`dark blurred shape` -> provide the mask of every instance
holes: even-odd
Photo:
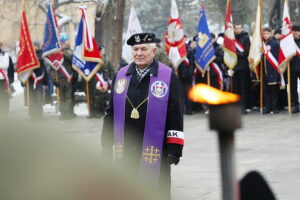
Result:
[[[276,200],[276,199],[271,189],[266,181],[259,172],[255,171],[250,171],[252,172],[247,173],[245,177],[240,181],[241,200]]]

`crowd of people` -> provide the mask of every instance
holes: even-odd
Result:
[[[170,199],[171,170],[170,165],[179,163],[184,144],[183,119],[183,114],[191,115],[196,111],[203,110],[207,111],[204,105],[195,103],[187,97],[189,91],[196,83],[206,83],[216,88],[236,93],[241,96],[241,107],[244,114],[252,111],[254,107],[259,107],[260,83],[259,75],[250,70],[248,57],[251,41],[249,34],[244,31],[241,24],[235,24],[234,29],[237,46],[237,53],[238,61],[233,70],[228,70],[223,61],[222,34],[211,33],[216,58],[203,75],[195,63],[195,55],[198,41],[196,36],[187,42],[187,60],[183,62],[175,70],[170,64],[158,38],[152,33],[141,33],[133,35],[127,40],[127,44],[131,46],[133,62],[128,64],[121,62],[117,73],[106,56],[104,45],[98,45],[104,65],[88,83],[90,99],[90,112],[88,118],[99,118],[105,114],[101,138],[102,153],[107,160],[113,160],[113,155],[116,163],[122,162],[134,176],[146,175],[146,178],[159,184],[153,184],[154,190],[159,185],[158,190],[165,199]],[[74,118],[75,93],[80,81],[80,75],[72,68],[72,57],[73,53],[67,38],[62,38],[64,60],[60,70],[55,71],[42,57],[42,48],[38,41],[33,42],[40,66],[33,70],[24,86],[25,102],[29,108],[29,116],[33,119],[41,119],[43,114],[43,103],[53,103],[52,97],[55,92],[59,103],[60,119],[65,120]],[[278,60],[280,31],[265,27],[263,29],[264,51],[262,58],[264,108],[263,114],[271,113],[276,114],[287,105],[287,91],[283,86],[286,78],[286,74],[281,75],[269,58]],[[13,92],[14,66],[10,56],[2,50],[2,43],[0,43],[0,114],[7,117],[9,110],[9,100]],[[297,82],[300,77],[300,59],[296,54],[291,61],[291,90],[293,113],[299,112],[299,104],[297,88]],[[293,33],[296,43],[300,49],[300,26],[293,26]],[[99,79],[99,75],[112,86],[99,86]],[[43,98],[43,91],[47,91],[47,98]]]
[[[86,92],[86,85],[84,81],[79,75],[77,71],[72,68],[72,59],[73,51],[70,47],[68,36],[64,35],[61,37],[61,41],[63,52],[63,62],[58,71],[51,67],[49,63],[42,56],[43,52],[42,47],[39,41],[33,41],[33,45],[40,66],[32,71],[28,78],[28,83],[22,84],[24,88],[24,102],[28,109],[28,114],[31,120],[40,120],[43,116],[43,105],[48,104],[54,105],[56,100],[60,114],[59,119],[64,120],[68,120],[76,117],[74,110],[77,99],[75,95],[76,91]],[[13,63],[11,58],[8,53],[4,52],[2,43],[0,43],[0,97],[1,101],[0,104],[1,116],[8,117],[9,107],[9,100],[13,97],[14,89],[13,84],[16,67]],[[88,118],[99,118],[104,115],[105,110],[109,97],[109,84],[104,87],[100,87],[98,81],[95,76],[88,83],[90,106],[91,111]],[[104,65],[102,67],[97,73],[100,74],[103,79],[108,82],[112,80],[115,73],[110,61],[106,57],[105,49],[103,45],[100,45],[99,47]]]
[[[206,83],[216,88],[232,92],[241,95],[242,114],[246,114],[260,107],[260,69],[256,72],[250,70],[248,58],[251,42],[250,36],[243,28],[241,24],[235,24],[234,27],[236,43],[238,44],[237,53],[238,61],[233,70],[229,70],[226,66],[223,61],[224,52],[222,47],[223,43],[223,33],[219,34],[217,38],[213,32],[211,35],[215,52],[215,60],[210,65],[207,71],[203,75],[198,69],[195,63],[195,56],[197,36],[191,39],[187,44],[188,55],[189,63],[182,62],[178,69],[178,76],[182,85],[183,93],[184,108],[185,114],[190,115],[194,112],[202,109],[206,110],[205,105],[200,106],[194,103],[189,99],[187,94],[191,87],[196,83]],[[275,60],[278,60],[279,50],[279,42],[281,35],[281,29],[272,30],[269,26],[262,29],[263,34],[264,50],[261,59],[262,66],[263,98],[263,114],[271,113],[276,114],[286,109],[287,104],[287,91],[286,87],[287,81],[287,72],[280,73],[274,63],[270,61],[270,57]],[[300,57],[296,54],[290,62],[291,70],[291,91],[292,113],[299,113],[298,85],[298,81],[300,69]],[[292,26],[293,34],[296,45],[300,48],[300,26]]]
[[[248,58],[251,42],[250,35],[243,28],[241,24],[235,24],[234,29],[235,33],[235,37],[239,47],[237,50],[238,61],[233,70],[229,70],[226,66],[223,61],[224,52],[222,47],[223,43],[223,33],[215,34],[211,33],[212,40],[215,52],[215,59],[203,75],[195,63],[195,56],[197,44],[197,35],[187,41],[186,45],[188,62],[183,61],[176,69],[173,67],[179,78],[182,90],[182,100],[184,103],[184,113],[190,115],[196,112],[204,110],[208,114],[206,106],[193,102],[188,97],[188,92],[196,83],[206,83],[219,89],[229,91],[241,95],[242,112],[245,114],[251,112],[260,106],[260,74],[250,70]],[[74,112],[75,98],[75,91],[79,88],[85,92],[85,84],[81,84],[81,77],[72,67],[72,51],[68,39],[65,35],[61,39],[63,47],[63,54],[64,60],[62,65],[64,69],[56,71],[46,63],[42,57],[42,50],[39,42],[34,40],[33,44],[40,64],[40,68],[35,69],[28,79],[29,79],[28,91],[24,92],[25,96],[29,93],[29,98],[25,98],[25,103],[29,108],[29,117],[36,119],[40,119],[43,113],[42,106],[46,103],[53,103],[53,96],[56,96],[59,103],[60,119],[71,119],[76,116]],[[268,27],[263,28],[264,52],[261,59],[263,68],[263,114],[273,113],[276,114],[285,109],[287,105],[287,90],[285,86],[287,82],[287,73],[280,74],[268,57],[272,57],[277,60],[279,52],[279,42],[281,35],[281,30],[277,29],[273,30]],[[2,115],[7,115],[9,108],[9,100],[13,94],[14,71],[15,67],[9,54],[3,51],[2,43],[0,43],[0,79],[1,111]],[[90,98],[90,109],[89,118],[98,118],[104,115],[108,100],[110,89],[106,88],[97,87],[97,77],[95,76],[88,82]],[[296,54],[292,59],[290,64],[291,68],[291,91],[292,113],[299,113],[298,86],[298,79],[300,76],[300,59]],[[104,64],[99,71],[107,81],[111,82],[115,74],[114,68],[106,55],[104,45],[99,46]],[[161,43],[157,43],[157,49],[155,58],[168,66],[172,67],[164,50],[161,46]],[[300,26],[293,26],[293,33],[296,45],[300,48]],[[128,64],[121,60],[119,68]]]

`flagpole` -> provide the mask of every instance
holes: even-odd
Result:
[[[233,76],[230,76],[230,92],[233,93]]]
[[[287,73],[288,77],[288,89],[287,87],[288,91],[288,113],[291,114],[291,84],[290,77],[291,79],[290,74],[290,62],[288,62],[287,71],[288,69]]]
[[[90,116],[90,99],[89,88],[88,81],[86,81],[86,98],[88,109],[88,116]]]
[[[59,84],[58,86],[59,80],[58,79],[58,75],[57,71],[55,71],[55,75],[56,83],[57,83],[56,87],[57,101],[59,105],[60,103],[60,97]]]
[[[210,75],[210,67],[207,71],[207,83],[210,87],[211,84]]]
[[[262,114],[263,110],[263,66],[261,62],[260,64],[260,114]],[[265,56],[264,59],[265,61]]]

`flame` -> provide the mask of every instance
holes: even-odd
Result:
[[[196,102],[209,104],[212,105],[216,105],[232,103],[238,102],[240,98],[239,95],[238,95],[231,93],[222,91],[215,88],[207,85],[205,84],[197,84],[196,86],[189,91],[189,98],[194,101]]]

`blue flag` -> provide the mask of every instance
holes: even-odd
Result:
[[[57,23],[54,12],[53,6],[50,3],[48,6],[48,10],[46,20],[44,34],[44,41],[42,51],[43,49],[43,53],[42,55],[47,63],[49,63],[55,70],[59,69],[63,61],[62,49],[59,36],[59,32]]]
[[[91,33],[89,30],[88,24],[86,20],[85,10],[83,8],[82,10],[83,14],[79,24],[75,45],[74,56],[73,54],[72,60],[73,68],[87,81],[89,81],[95,74],[100,68],[103,63],[101,57],[98,47],[94,39],[91,35]]]
[[[198,26],[197,49],[196,47],[196,51],[195,60],[197,66],[202,73],[204,73],[207,68],[210,64],[215,58],[215,53],[210,32],[208,27],[207,20],[204,9],[201,5],[200,12],[200,16]]]

